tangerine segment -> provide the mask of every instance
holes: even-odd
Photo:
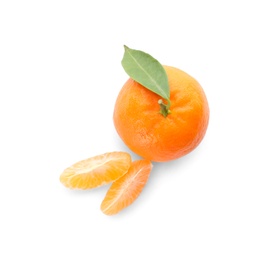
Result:
[[[144,187],[147,181],[151,171],[152,167],[152,162],[146,159],[138,160],[133,162],[128,172],[123,176],[114,182],[113,183],[107,193],[101,205],[101,209],[104,214],[108,215],[112,215],[116,214],[120,211],[128,206],[133,203],[140,194]]]
[[[107,184],[118,179],[126,173],[130,167],[131,163],[131,157],[128,153],[124,152],[110,152],[83,160],[76,163],[64,170],[60,177],[60,180],[63,185],[69,188],[76,189],[89,189],[98,187],[102,185]]]

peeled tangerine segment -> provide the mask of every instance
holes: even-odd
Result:
[[[101,205],[101,209],[104,214],[109,215],[117,214],[120,211],[128,206],[133,203],[140,194],[144,187],[149,177],[152,167],[151,161],[143,159],[144,160],[138,160],[133,162],[128,172],[120,178],[114,182],[109,189]]]
[[[76,189],[89,189],[98,187],[109,183],[116,180],[122,176],[127,172],[130,167],[131,163],[131,157],[128,153],[124,152],[111,152],[96,156],[80,161],[76,163],[64,170],[60,177],[60,180],[63,185],[69,188]]]

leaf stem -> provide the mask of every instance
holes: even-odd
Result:
[[[172,112],[169,110],[171,103],[169,99],[167,100],[167,104],[164,104],[162,99],[160,99],[159,98],[158,103],[160,107],[160,115],[161,113],[164,117],[168,117],[166,116]]]

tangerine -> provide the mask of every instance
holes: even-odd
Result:
[[[196,148],[202,140],[206,132],[209,120],[209,108],[207,99],[203,89],[195,79],[183,71],[173,67],[167,66],[163,66],[168,77],[170,92],[170,109],[163,101],[160,96],[147,89],[133,79],[128,79],[122,88],[116,100],[113,117],[114,124],[117,132],[126,145],[134,152],[142,157],[152,161],[163,162],[173,160],[181,157],[187,154]]]

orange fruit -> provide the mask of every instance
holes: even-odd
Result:
[[[104,214],[111,215],[116,214],[123,209],[127,207],[134,202],[137,197],[139,196],[147,181],[152,168],[152,163],[148,160],[144,159],[142,160],[138,160],[133,162],[128,172],[120,178],[114,182],[109,189],[101,205],[101,209]]]
[[[128,153],[122,152],[112,152],[100,155],[84,160],[80,161],[76,163],[64,170],[60,177],[60,180],[63,185],[69,188],[76,189],[88,189],[98,187],[102,185],[107,184],[121,177],[127,172],[130,167],[131,163],[131,157]]]
[[[207,100],[204,91],[198,82],[192,77],[186,73],[174,67],[164,66],[166,72],[168,77],[170,92],[170,99],[171,103],[170,112],[166,117],[159,113],[161,105],[161,97],[149,90],[130,78],[124,85],[117,98],[115,105],[113,118],[115,127],[119,135],[127,146],[133,151],[144,158],[154,161],[161,162],[176,159],[187,154],[196,148],[202,140],[206,132],[209,119],[209,109]]]

